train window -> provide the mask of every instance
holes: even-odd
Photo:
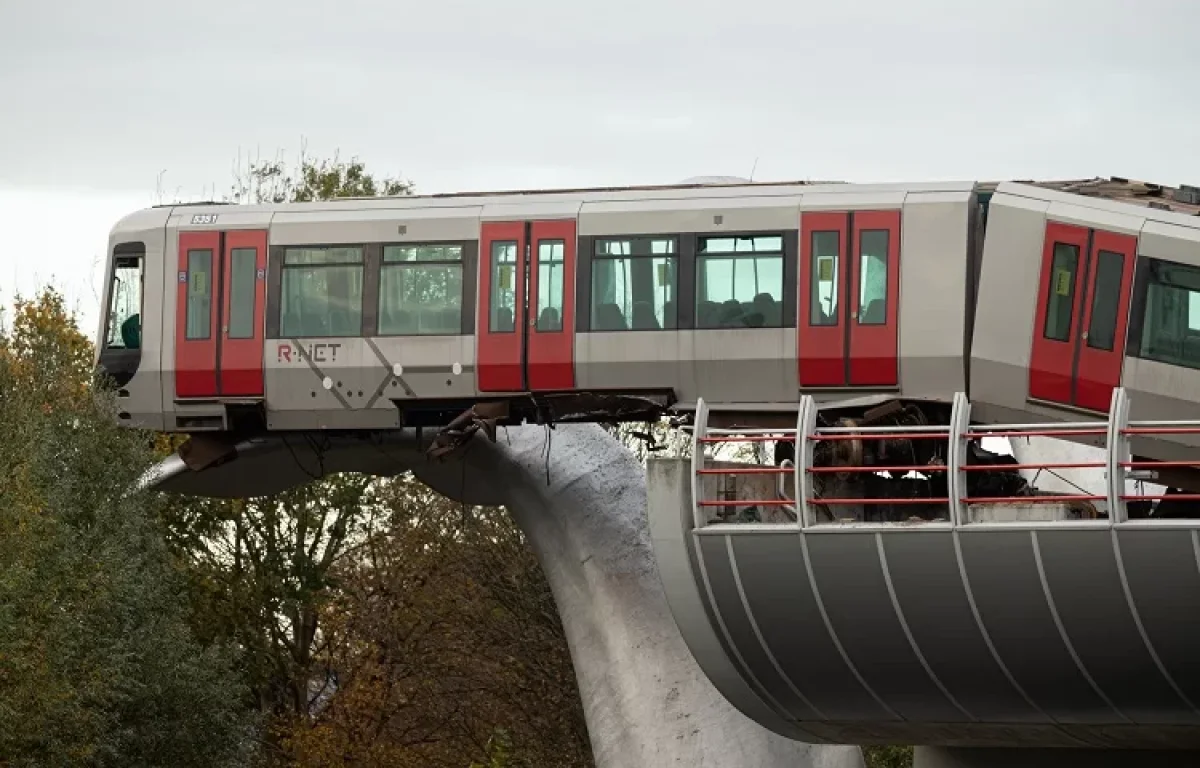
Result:
[[[781,236],[700,237],[697,255],[697,328],[782,327],[783,273],[783,241]]]
[[[1200,368],[1200,268],[1153,260],[1148,263],[1148,281],[1139,355],[1147,359],[1194,368]]]
[[[564,254],[565,242],[561,240],[540,240],[538,244],[537,316],[536,327],[537,332],[557,332],[562,330],[562,320],[564,289]]]
[[[494,333],[515,332],[516,312],[517,259],[518,242],[514,241],[494,241],[491,248],[490,293],[490,311],[489,330]]]
[[[838,284],[840,243],[840,231],[813,231],[811,242],[810,313],[809,322],[811,326],[833,326],[838,324],[839,288]]]
[[[461,245],[397,245],[384,247],[378,311],[379,334],[384,335],[441,335],[461,333],[463,266],[463,249]]]
[[[187,259],[186,340],[200,340],[209,339],[211,332],[212,289],[212,263],[213,251],[209,249],[188,250]]]
[[[282,336],[318,337],[359,336],[361,327],[363,280],[363,249],[359,246],[305,246],[286,248],[282,268],[282,275],[280,332]]]
[[[887,315],[888,258],[889,230],[865,230],[860,233],[859,244],[860,255],[859,262],[859,293],[857,322],[861,325],[882,325],[886,323]]]
[[[257,253],[255,248],[236,248],[231,251],[230,299],[229,304],[228,335],[233,339],[249,339],[254,337],[254,316],[256,299],[255,282]]]
[[[1088,347],[1108,351],[1114,350],[1120,300],[1124,257],[1122,254],[1100,249],[1098,255],[1087,341]]]
[[[1074,305],[1074,296],[1079,257],[1079,248],[1075,245],[1056,242],[1054,245],[1050,288],[1048,296],[1044,332],[1044,338],[1059,341],[1068,341],[1070,337]]]
[[[105,347],[109,349],[140,349],[143,267],[142,256],[116,255],[113,261],[112,283],[110,290]]]
[[[641,237],[597,238],[592,265],[591,324],[592,331],[647,330],[671,329],[677,327],[677,307],[678,257],[677,242],[674,237],[647,236]]]

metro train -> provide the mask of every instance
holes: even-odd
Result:
[[[111,231],[97,363],[117,386],[121,424],[224,440],[268,432],[390,430],[405,426],[452,428],[486,417],[493,423],[621,420],[690,412],[702,396],[716,425],[793,426],[799,395],[812,394],[830,418],[863,417],[892,402],[930,423],[945,423],[954,392],[967,392],[976,423],[1103,419],[1115,386],[1127,388],[1135,419],[1200,419],[1200,189],[1148,187],[1142,197],[1121,200],[1034,183],[934,182],[879,184],[793,182],[718,184],[391,197],[275,205],[177,204],[144,209],[124,217]],[[1189,435],[1152,435],[1134,440],[1135,454],[1157,460],[1188,460],[1200,441]],[[1171,485],[1200,488],[1188,476]]]

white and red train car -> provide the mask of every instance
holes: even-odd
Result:
[[[687,412],[702,396],[716,418],[743,424],[791,423],[800,394],[811,393],[831,412],[852,415],[890,400],[916,405],[938,420],[955,392],[968,392],[976,421],[1069,420],[1107,411],[1114,386],[1126,387],[1137,419],[1200,418],[1200,192],[1188,187],[1130,201],[1021,183],[929,182],[908,184],[768,183],[393,197],[275,205],[172,204],[131,213],[112,228],[98,362],[117,384],[122,423],[171,432],[238,434],[302,430],[385,430],[407,425],[443,425],[476,403],[502,403],[508,420],[640,418],[664,408]],[[1181,458],[1200,442],[1188,435],[1158,435],[1136,441],[1135,451],[1156,458]]]

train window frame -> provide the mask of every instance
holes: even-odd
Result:
[[[428,242],[401,242],[380,244],[378,293],[376,301],[376,335],[380,337],[421,337],[458,336],[463,334],[464,298],[468,263],[467,245],[460,241],[432,241]],[[411,306],[401,301],[396,307],[390,307],[387,301],[386,276],[426,270],[430,268],[445,270],[449,269],[457,275],[458,291],[447,295],[455,302],[457,313],[453,326],[442,326],[426,331],[419,328],[414,332],[386,330],[384,325],[385,309],[392,311],[407,309]],[[411,249],[415,252],[425,249],[440,249],[444,258],[401,260],[389,259],[389,251],[393,253],[401,249]],[[457,257],[451,258],[444,256],[451,250],[457,251]]]
[[[1087,346],[1092,349],[1109,352],[1117,348],[1117,329],[1120,324],[1120,309],[1122,297],[1122,287],[1126,254],[1106,249],[1097,249],[1092,270],[1092,301],[1088,311]],[[1115,257],[1115,271],[1107,270],[1110,279],[1115,277],[1115,284],[1109,282],[1108,286],[1111,290],[1111,307],[1102,307],[1106,312],[1111,308],[1111,313],[1105,314],[1103,318],[1107,327],[1099,330],[1107,330],[1107,344],[1096,344],[1097,337],[1104,339],[1104,334],[1098,334],[1097,321],[1099,304],[1101,297],[1101,278],[1106,266],[1113,267],[1114,263],[1110,257]]]
[[[212,248],[189,248],[186,254],[186,279],[184,340],[189,342],[194,341],[204,341],[212,338],[212,327],[214,304],[213,282],[217,271],[214,256],[216,251]],[[192,312],[197,306],[193,304],[193,300],[201,301],[198,297],[203,297],[206,306],[203,317],[203,335],[198,335],[199,325],[194,329],[192,322],[193,317]],[[193,257],[203,256],[207,262],[206,270],[193,269]],[[205,275],[203,280],[196,279],[199,274]]]
[[[753,232],[707,233],[697,235],[695,258],[695,289],[694,294],[695,330],[722,330],[779,329],[787,327],[785,320],[785,295],[787,291],[787,250],[785,234],[781,231],[757,231]],[[779,289],[779,297],[771,296],[778,311],[772,310],[773,322],[764,321],[762,325],[728,324],[707,324],[701,310],[702,302],[711,300],[706,298],[709,277],[707,273],[707,265],[718,262],[727,262],[731,263],[730,278],[733,282],[732,296],[736,294],[737,263],[748,261],[757,262],[761,260],[777,261]],[[733,250],[706,250],[711,242],[733,241]],[[777,248],[769,250],[756,250],[757,241],[777,241]],[[754,317],[745,313],[745,304],[752,304],[760,292],[746,302],[739,302],[743,307],[743,312],[738,318]],[[750,240],[752,250],[738,250],[737,243]],[[759,268],[755,263],[755,280],[759,277]]]
[[[142,334],[145,303],[145,282],[146,262],[144,245],[138,244],[120,244],[113,249],[108,279],[108,293],[104,316],[104,337],[101,350],[116,352],[140,352],[142,345]],[[121,269],[132,267],[136,272],[137,277],[136,284],[136,310],[121,317],[118,323],[117,312],[117,301],[123,294],[119,293],[118,286],[126,284],[120,278]],[[113,344],[118,339],[124,342],[125,325],[133,317],[137,318],[136,338],[137,342],[134,346],[127,343]]]
[[[1070,343],[1075,315],[1080,266],[1083,251],[1078,244],[1054,240],[1053,244],[1050,271],[1048,278],[1046,298],[1043,307],[1044,314],[1042,326],[1042,335],[1044,339],[1062,343]],[[1067,310],[1062,336],[1051,335],[1052,309],[1056,297],[1064,296]],[[1064,284],[1060,276],[1065,270],[1059,268],[1060,247],[1073,252],[1074,263],[1070,273],[1070,279]],[[1065,284],[1067,293],[1062,293],[1061,288]]]
[[[809,245],[810,267],[807,279],[809,284],[808,293],[808,312],[807,322],[810,327],[825,328],[841,325],[842,299],[840,261],[843,255],[843,232],[837,229],[815,229],[810,232]],[[831,283],[831,309],[829,313],[822,312],[820,289],[822,283]],[[818,253],[818,236],[828,236],[833,235],[834,247],[831,254]],[[831,264],[829,271],[830,278],[821,280],[822,264]]]
[[[258,302],[256,280],[258,249],[253,245],[230,248],[229,303],[229,312],[225,322],[228,328],[227,337],[234,340],[255,339],[255,320]],[[238,257],[249,255],[248,268],[239,277],[238,266]],[[238,286],[245,292],[239,297]]]
[[[524,278],[519,269],[522,262],[520,250],[522,243],[518,240],[509,238],[491,241],[487,256],[488,260],[489,287],[487,299],[488,319],[488,332],[492,334],[516,334],[517,326],[523,322],[524,308],[518,301],[520,283]],[[505,328],[497,327],[499,290],[501,282],[499,278],[501,265],[511,267],[512,282],[511,287],[502,289],[510,292],[512,297],[512,326]],[[498,262],[497,257],[500,253],[498,246],[504,247],[506,256],[510,247],[513,255],[513,261]]]
[[[857,248],[858,295],[856,321],[858,326],[886,326],[888,321],[889,303],[889,283],[891,267],[890,251],[892,231],[886,228],[859,229]],[[881,297],[871,299],[882,303],[876,319],[867,320],[865,313],[869,305],[866,294],[867,288],[867,253],[864,246],[867,235],[883,235],[882,254],[871,253],[872,257],[879,257],[878,263],[882,265]]]
[[[1138,255],[1135,260],[1135,283],[1125,355],[1162,364],[1200,370],[1200,265]],[[1151,317],[1163,308],[1154,306],[1155,292],[1164,297],[1169,296],[1170,289],[1182,294],[1187,310],[1184,316],[1187,320],[1184,327],[1181,341],[1184,354],[1172,354],[1162,351],[1163,340],[1153,338],[1155,329]],[[1192,277],[1194,287],[1170,281],[1171,276],[1177,277]],[[1191,359],[1187,356],[1188,342],[1194,339],[1197,354]],[[1198,299],[1193,305],[1192,294]],[[1165,287],[1167,291],[1154,291]]]
[[[590,254],[588,300],[589,332],[598,333],[654,332],[678,330],[679,324],[681,252],[681,236],[675,233],[651,233],[632,235],[606,235],[594,237]],[[616,302],[601,302],[597,292],[602,289],[602,281],[597,279],[599,270],[609,263],[626,261],[630,264],[621,274],[621,291],[628,294],[628,313],[622,311],[621,318],[624,327],[602,327],[598,316],[599,308],[610,304],[620,309]],[[652,291],[656,294],[661,286],[664,297],[661,302],[662,320],[658,321],[659,300],[650,303],[655,310],[655,327],[634,327],[632,320],[634,306],[632,281],[634,263],[643,264],[650,261],[649,271]],[[628,244],[628,253],[610,251],[609,246],[616,243]],[[655,251],[655,243],[667,244],[667,251]],[[614,274],[613,288],[615,300],[618,289]]]
[[[279,288],[276,314],[279,318],[278,335],[284,338],[357,338],[362,336],[362,325],[367,287],[367,245],[362,243],[333,243],[311,244],[288,244],[279,249]],[[324,333],[313,333],[307,328],[301,328],[305,333],[292,332],[285,324],[286,318],[285,311],[289,276],[303,270],[319,272],[325,270],[354,268],[358,269],[357,320],[350,326],[354,332],[346,334],[331,331]],[[357,252],[357,258],[334,261],[296,262],[289,260],[293,254],[305,251],[313,252],[328,251]]]
[[[560,237],[555,238],[538,238],[536,243],[538,272],[537,276],[536,319],[534,327],[537,333],[561,333],[564,329],[563,318],[567,288],[565,284],[566,262],[566,240]],[[548,293],[546,286],[553,283],[556,273],[558,277],[557,293],[548,301],[544,301]],[[553,310],[557,312],[557,323],[543,323],[545,310]],[[542,248],[545,244],[550,246],[551,259],[547,260],[543,255]]]

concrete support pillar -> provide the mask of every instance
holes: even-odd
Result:
[[[708,681],[688,650],[669,611],[655,565],[649,533],[644,467],[619,442],[594,425],[563,425],[549,433],[538,426],[501,430],[496,445],[476,438],[461,461],[412,464],[417,476],[444,495],[472,504],[506,505],[532,544],[553,591],[573,660],[597,768],[649,768],[657,766],[787,768],[862,768],[864,762],[859,747],[810,745],[781,737],[743,716]]]

